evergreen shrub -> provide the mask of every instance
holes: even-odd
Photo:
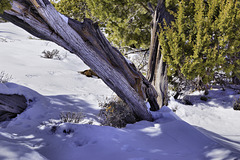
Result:
[[[204,90],[204,86],[213,83],[222,83],[216,75],[220,75],[229,78],[236,76],[239,77],[240,73],[239,66],[240,68],[240,59],[239,55],[240,51],[240,1],[226,0],[181,0],[176,7],[176,12],[173,13],[176,19],[171,25],[171,27],[166,25],[160,26],[160,30],[159,39],[161,47],[161,52],[164,56],[164,61],[166,61],[168,65],[168,78],[170,82],[174,81],[176,83],[184,81],[191,81],[195,83],[196,89]]]

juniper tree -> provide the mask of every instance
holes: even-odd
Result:
[[[176,21],[172,23],[172,27],[165,26],[161,28],[160,37],[161,50],[164,55],[164,59],[168,65],[168,77],[173,79],[173,76],[183,80],[194,80],[198,77],[198,85],[204,85],[215,79],[215,74],[221,72],[229,76],[239,76],[239,70],[240,72],[239,63],[240,44],[239,38],[240,36],[239,1],[229,0],[207,0],[209,1],[201,0],[183,0],[178,2],[177,11],[175,15]]]
[[[219,15],[218,21],[219,33],[218,42],[219,40],[219,50],[224,53],[223,54],[225,57],[225,62],[223,66],[224,71],[226,71],[226,73],[231,73],[231,76],[235,76],[239,78],[240,80],[240,1],[238,0],[228,0],[224,3],[220,3],[220,7],[221,11]]]

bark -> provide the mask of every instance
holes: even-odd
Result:
[[[17,116],[17,114],[19,114],[23,112],[27,107],[27,101],[25,97],[21,95],[14,94],[10,95],[6,94],[0,94],[0,122],[8,120]]]
[[[165,0],[159,0],[157,5],[152,15],[153,19],[152,21],[151,36],[151,42],[150,46],[149,55],[148,69],[147,78],[152,84],[155,88],[157,91],[158,96],[157,97],[157,102],[161,108],[163,105],[167,105],[168,101],[167,93],[168,89],[167,74],[167,66],[166,62],[163,61],[163,56],[161,53],[161,47],[159,44],[158,35],[160,27],[159,25],[164,25],[164,19],[166,22],[166,24],[170,26],[172,21],[174,21],[174,17],[166,10],[165,4]]]
[[[80,57],[117,95],[127,103],[139,120],[152,120],[152,115],[147,111],[146,102],[147,99],[151,105],[156,105],[151,107],[153,111],[156,108],[157,104],[155,103],[156,99],[154,95],[156,92],[152,85],[147,80],[136,68],[133,64],[129,64],[120,52],[115,48],[111,46],[109,42],[104,36],[96,23],[94,23],[89,19],[85,19],[83,23],[60,15],[48,0],[13,0],[12,9],[4,12],[1,16],[5,19],[19,26],[35,36],[47,40],[54,42]]]

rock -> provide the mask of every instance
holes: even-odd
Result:
[[[192,105],[194,104],[190,101],[190,97],[188,96],[184,96],[182,100],[182,103],[186,105]]]
[[[23,112],[27,107],[27,102],[26,98],[22,95],[12,94],[0,94],[0,122],[3,121],[5,121],[14,118],[19,114]]]

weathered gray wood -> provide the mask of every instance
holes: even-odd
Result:
[[[136,67],[128,63],[120,52],[116,48],[112,47],[108,41],[101,32],[97,25],[87,18],[83,23],[67,18],[67,22],[65,21],[50,3],[48,0],[13,0],[12,9],[4,12],[4,14],[0,16],[21,27],[32,34],[43,39],[52,41],[65,48],[79,57],[123,100],[127,103],[135,114],[138,119],[152,120],[151,114],[147,110],[145,102],[148,100],[152,105],[159,106],[156,102],[156,92],[149,82],[144,77],[140,72],[136,70]]]
[[[27,107],[27,102],[26,98],[22,95],[12,94],[13,95],[4,94],[0,94],[0,122],[3,121],[16,117],[18,113],[19,114],[22,113]]]
[[[165,5],[165,0],[159,0],[154,12],[153,12],[152,16],[153,18],[152,22],[151,35],[151,41],[149,53],[149,57],[148,68],[147,78],[152,84],[155,88],[158,94],[157,101],[160,107],[164,106],[162,105],[167,105],[168,100],[167,93],[168,88],[167,73],[167,66],[166,62],[163,62],[163,57],[161,53],[161,47],[159,44],[158,36],[160,27],[158,26],[160,25],[164,26],[164,19],[166,22],[166,24],[170,26],[172,21],[174,21],[174,17],[166,10]]]

